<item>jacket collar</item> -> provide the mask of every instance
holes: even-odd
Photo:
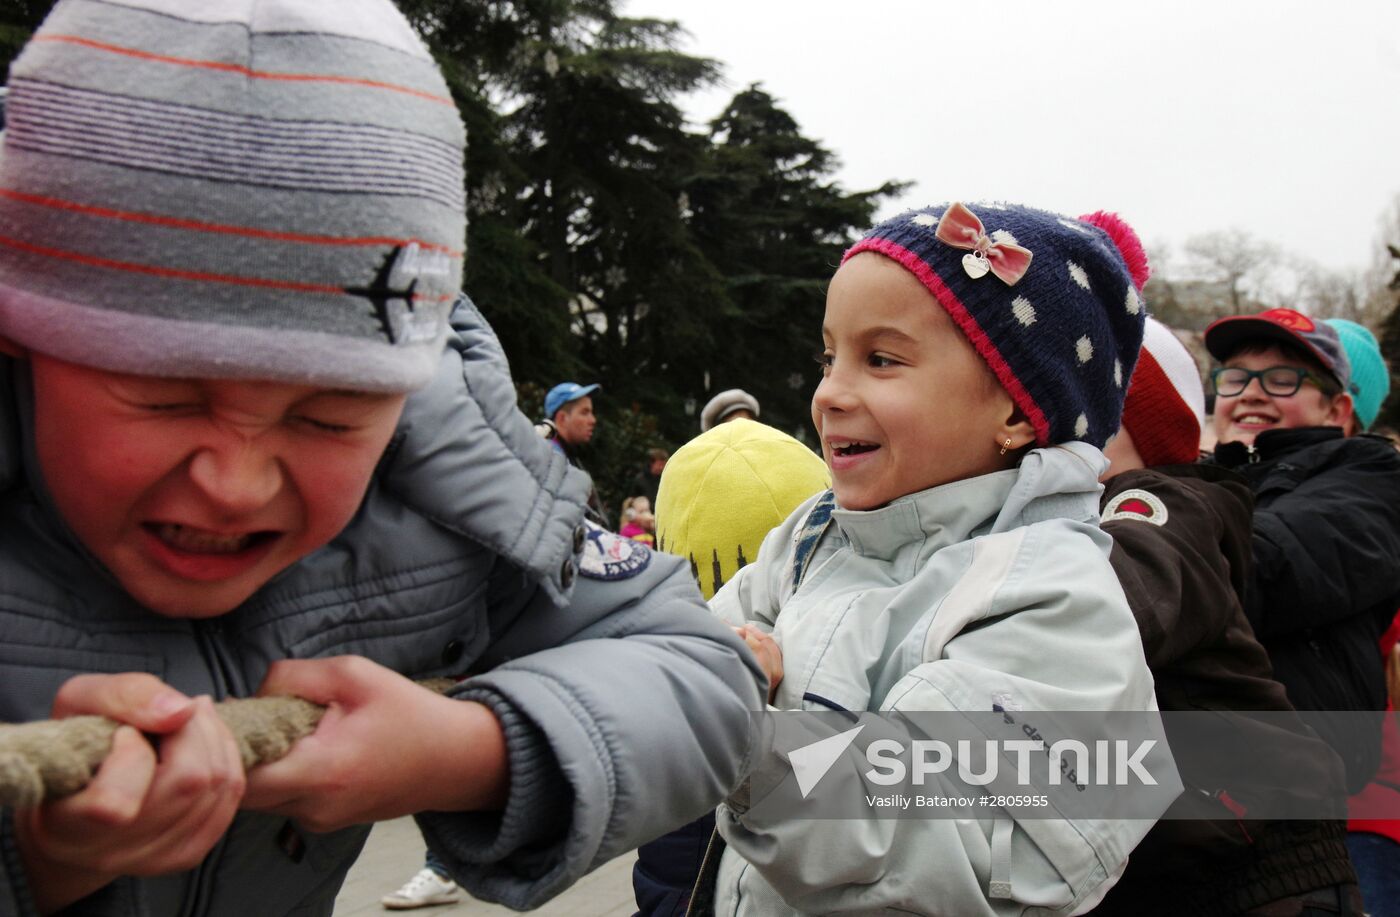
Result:
[[[922,558],[946,546],[983,534],[1001,532],[1048,519],[1065,517],[1088,522],[1098,519],[1098,500],[1102,489],[1097,479],[1107,465],[1101,451],[1084,443],[1072,443],[1030,451],[1017,468],[945,484],[899,498],[878,509],[863,511],[836,509],[831,517],[856,554],[888,561],[912,545]]]
[[[1216,462],[1229,468],[1235,468],[1243,465],[1272,461],[1302,448],[1343,437],[1342,428],[1333,426],[1269,429],[1256,436],[1252,446],[1241,442],[1219,443],[1213,453]]]

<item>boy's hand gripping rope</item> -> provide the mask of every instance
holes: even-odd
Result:
[[[0,724],[0,807],[27,807],[74,794],[86,786],[110,749],[114,733],[120,724],[104,717],[89,715],[20,724]],[[283,696],[223,700],[215,708],[236,739],[245,771],[257,765],[275,761],[286,755],[296,740],[313,733],[326,708],[300,698]],[[417,682],[421,686],[444,694],[456,682],[447,677]]]

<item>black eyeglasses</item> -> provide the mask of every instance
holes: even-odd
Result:
[[[1334,393],[1336,386],[1324,378],[1306,369],[1290,366],[1275,366],[1260,370],[1250,370],[1238,367],[1218,367],[1211,371],[1211,379],[1214,392],[1217,396],[1232,397],[1242,394],[1252,379],[1258,378],[1265,393],[1278,397],[1288,397],[1297,393],[1304,381],[1310,381],[1326,394]]]

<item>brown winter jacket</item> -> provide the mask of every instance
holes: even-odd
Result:
[[[1253,634],[1240,599],[1251,570],[1251,491],[1239,476],[1216,466],[1186,464],[1125,472],[1108,480],[1101,502],[1104,529],[1115,538],[1111,560],[1137,620],[1167,731],[1186,791],[1131,855],[1125,874],[1094,914],[1236,914],[1266,903],[1356,879],[1347,856],[1342,821],[1258,821],[1250,818],[1249,809],[1286,798],[1343,802],[1344,796],[1341,760],[1293,713],[1283,687],[1272,678],[1268,656]],[[1260,716],[1211,715],[1206,711],[1267,711]],[[1238,762],[1251,761],[1244,775]],[[1171,713],[1198,712],[1178,719]]]

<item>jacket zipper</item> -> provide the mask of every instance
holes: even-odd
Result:
[[[214,619],[195,621],[195,634],[205,660],[207,669],[211,677],[211,693],[215,702],[234,695],[240,696],[246,693],[246,687],[237,668],[231,664],[223,639],[223,627],[220,621]]]
[[[223,700],[240,689],[242,681],[229,661],[222,639],[223,629],[221,622],[215,620],[197,620],[193,622],[193,634],[205,662],[210,684],[210,694],[215,702]],[[205,858],[193,871],[190,887],[192,891],[184,912],[187,917],[197,917],[205,911],[213,876],[217,873],[217,864],[221,857],[224,841],[221,837]]]

